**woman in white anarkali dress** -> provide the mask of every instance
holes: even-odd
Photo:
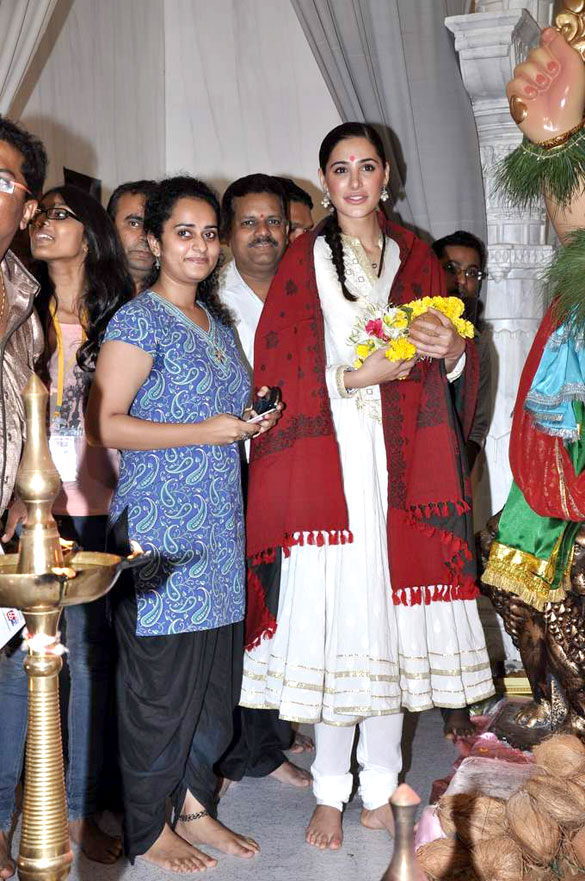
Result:
[[[353,373],[348,370],[355,357],[349,338],[358,316],[367,304],[385,305],[400,262],[398,243],[381,233],[375,210],[389,174],[380,143],[365,130],[346,123],[322,164],[322,182],[336,210],[346,289],[355,299],[345,299],[330,245],[323,236],[316,237],[313,254],[319,299],[324,321],[327,383],[353,542],[335,545],[295,544],[282,562],[276,633],[245,654],[242,704],[259,708],[277,708],[284,719],[315,723],[316,756],[312,769],[317,806],[306,839],[315,846],[337,848],[341,843],[341,811],[351,794],[350,758],[357,724],[360,733],[357,753],[364,825],[391,827],[388,800],[396,786],[401,766],[402,707],[419,712],[433,706],[458,707],[484,699],[493,692],[489,663],[475,601],[461,600],[395,606],[391,591],[387,540],[388,474],[379,383],[407,376],[413,362],[393,363],[377,358]],[[446,327],[444,350],[450,380],[459,376],[466,362],[458,336]],[[437,358],[421,325],[419,351]]]

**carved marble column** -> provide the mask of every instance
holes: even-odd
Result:
[[[483,525],[488,517],[503,506],[511,484],[508,451],[512,411],[521,371],[543,312],[543,300],[538,279],[552,255],[544,203],[532,212],[515,210],[501,194],[495,194],[493,183],[495,163],[518,145],[522,137],[509,115],[505,88],[515,65],[524,59],[530,48],[538,42],[540,27],[550,24],[554,0],[478,0],[476,13],[447,18],[445,24],[454,35],[463,81],[471,100],[477,126],[485,188],[488,235],[488,279],[481,294],[485,302],[485,315],[492,341],[494,413],[476,489],[476,527]],[[502,630],[506,657],[517,657],[517,653]]]

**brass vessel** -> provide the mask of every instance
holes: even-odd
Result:
[[[0,556],[0,606],[21,609],[26,622],[26,643],[28,650],[24,663],[28,679],[28,727],[21,840],[17,868],[21,881],[62,881],[69,873],[72,857],[69,839],[59,707],[59,675],[62,663],[58,623],[63,606],[88,602],[103,596],[113,585],[120,571],[135,563],[142,554],[138,551],[126,558],[104,553],[83,552],[60,540],[51,509],[60,486],[60,478],[50,455],[46,430],[47,391],[38,377],[32,376],[22,394],[26,411],[27,437],[16,483],[17,493],[26,505],[27,519],[22,532],[18,554]]]
[[[390,800],[395,826],[395,840],[393,856],[389,867],[380,881],[425,881],[426,877],[416,859],[414,844],[414,830],[416,814],[421,800],[411,787],[406,784],[401,784],[395,791]]]

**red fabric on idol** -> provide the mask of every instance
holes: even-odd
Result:
[[[325,378],[326,359],[323,322],[312,255],[319,228],[298,238],[284,256],[272,284],[255,337],[254,385],[280,386],[286,409],[276,427],[252,443],[247,511],[248,599],[246,642],[248,648],[275,631],[274,614],[267,609],[261,576],[262,564],[273,559],[276,547],[288,553],[291,546],[302,543],[335,544],[352,540],[343,488],[341,465]],[[406,381],[385,383],[381,386],[382,414],[389,475],[388,537],[391,583],[395,604],[415,604],[440,600],[469,599],[477,596],[473,533],[470,514],[470,486],[462,437],[441,361],[419,361]],[[380,216],[381,227],[400,245],[400,266],[388,299],[396,305],[420,297],[446,294],[442,269],[429,247],[410,232]],[[477,400],[478,364],[475,342],[467,341],[462,420],[464,437],[470,430]]]

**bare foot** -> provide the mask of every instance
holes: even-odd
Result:
[[[445,738],[453,741],[458,737],[472,736],[475,730],[470,718],[469,709],[466,707],[457,709],[449,710],[446,716],[443,730]]]
[[[136,859],[148,862],[168,872],[179,874],[185,874],[203,871],[217,865],[217,860],[209,856],[191,845],[181,837],[171,830],[166,823],[163,830],[155,842],[146,853]]]
[[[343,842],[342,821],[342,816],[341,811],[333,807],[318,804],[314,811],[306,831],[306,839],[307,843],[320,849],[327,849],[336,850],[340,848]]]
[[[114,863],[122,854],[122,843],[120,839],[111,836],[102,831],[92,816],[69,822],[69,830],[71,838],[74,842],[80,845],[82,851],[89,859],[100,863],[109,864]]]
[[[363,809],[361,816],[361,823],[364,827],[375,830],[386,830],[392,836],[394,836],[394,822],[390,804],[388,803],[372,810]]]
[[[207,814],[195,820],[190,820],[186,822],[179,820],[175,828],[178,835],[191,844],[203,844],[214,848],[224,853],[243,858],[250,858],[256,856],[260,850],[259,845],[251,838],[237,834]]]
[[[14,875],[16,868],[15,863],[11,857],[9,834],[0,830],[0,879],[9,879]]]
[[[295,731],[293,743],[289,751],[291,754],[300,754],[304,752],[310,752],[314,751],[314,743],[312,738],[297,731]]]
[[[304,788],[308,787],[311,783],[312,779],[310,772],[302,769],[290,762],[285,761],[269,775],[271,777],[283,783],[294,786]]]

